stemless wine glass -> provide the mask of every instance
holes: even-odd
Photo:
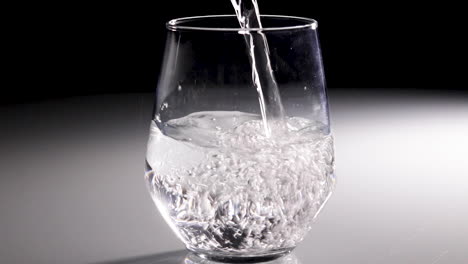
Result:
[[[322,62],[317,33],[317,21],[305,18],[267,15],[261,16],[263,28],[240,29],[235,16],[219,15],[175,19],[167,23],[167,41],[160,79],[157,87],[146,158],[146,181],[155,204],[168,224],[189,250],[202,257],[220,261],[263,261],[287,254],[304,238],[314,220],[330,196],[335,183],[333,168],[334,156]],[[260,78],[269,78],[261,74],[270,74],[279,90],[280,101],[263,93],[256,81]],[[246,39],[261,36],[268,60],[253,61],[249,54],[252,47]],[[275,100],[281,102],[284,114],[271,117],[264,114]],[[253,74],[255,68],[261,68],[272,71]],[[268,63],[267,67],[258,63]]]

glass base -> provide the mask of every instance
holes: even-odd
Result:
[[[195,263],[199,263],[199,259],[197,262],[197,258],[199,258],[216,262],[231,263],[254,263],[271,261],[277,259],[286,255],[290,253],[294,248],[286,248],[288,249],[274,250],[259,254],[251,254],[229,253],[223,253],[212,251],[203,251],[188,249],[192,254],[188,257]]]

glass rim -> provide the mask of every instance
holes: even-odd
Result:
[[[174,31],[182,30],[195,31],[206,31],[237,32],[241,33],[252,32],[279,31],[286,31],[290,30],[299,29],[309,28],[314,30],[317,28],[318,24],[316,20],[309,18],[295,16],[279,15],[260,15],[260,17],[271,18],[278,18],[294,20],[299,22],[300,24],[292,26],[267,27],[257,28],[247,28],[249,29],[238,27],[203,27],[185,26],[182,24],[196,20],[200,20],[204,19],[215,18],[236,17],[236,15],[224,14],[226,15],[209,15],[186,17],[178,18],[170,20],[166,24],[166,29]]]

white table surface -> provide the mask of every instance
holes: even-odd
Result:
[[[0,160],[0,263],[170,263],[184,263],[183,244],[176,239],[157,211],[147,191],[143,177],[145,148],[152,107],[152,94],[133,94],[84,97],[0,107]],[[349,89],[330,92],[332,128],[335,137],[337,188],[306,238],[295,250],[293,259],[286,263],[326,263],[459,264],[468,263],[468,94],[453,93],[428,96],[423,90],[408,92],[400,89],[394,92]]]

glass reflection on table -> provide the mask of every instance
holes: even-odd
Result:
[[[217,262],[209,260],[204,259],[192,253],[188,252],[184,250],[180,250],[153,255],[131,258],[112,261],[107,262],[95,263],[98,264],[219,264],[222,262]],[[280,258],[274,260],[260,263],[264,264],[303,264],[294,254],[290,254]]]

